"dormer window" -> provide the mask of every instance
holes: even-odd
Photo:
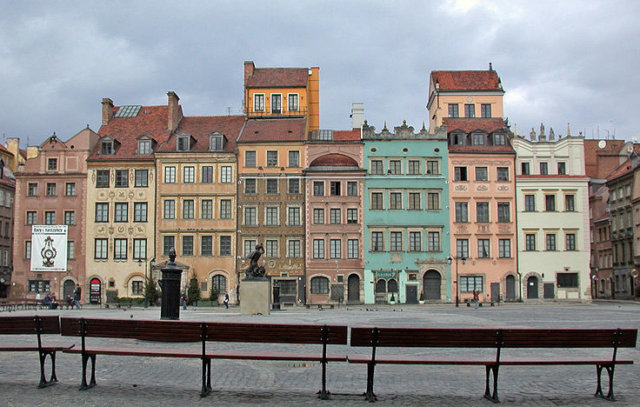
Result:
[[[58,169],[57,166],[57,158],[49,158],[48,161],[48,167],[47,167],[49,171],[54,171]]]
[[[472,136],[472,145],[477,146],[484,146],[486,143],[486,138],[485,134],[481,133],[473,133]]]
[[[103,140],[102,140],[100,144],[100,155],[113,155],[115,151],[114,150],[114,143],[113,139],[108,138]]]
[[[210,143],[209,150],[212,151],[218,151],[223,150],[224,146],[224,135],[218,132],[214,132],[214,133],[210,135]]]
[[[463,133],[455,133],[452,135],[453,141],[453,145],[456,145],[461,146],[465,145],[465,139],[466,135]]]
[[[151,149],[152,144],[150,139],[145,138],[143,139],[138,140],[138,154],[144,155],[153,153],[152,152],[152,147]]]
[[[498,146],[502,146],[506,145],[506,135],[501,133],[497,134],[494,134],[494,145]]]
[[[182,135],[177,136],[177,151],[189,151],[190,149],[190,136],[186,134]]]

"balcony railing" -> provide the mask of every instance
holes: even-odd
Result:
[[[285,117],[289,118],[298,117],[304,117],[308,113],[306,109],[290,110],[280,109],[276,110],[266,109],[260,110],[250,109],[252,110],[247,110],[246,115],[252,118],[275,117]]]

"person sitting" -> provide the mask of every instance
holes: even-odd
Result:
[[[51,298],[51,304],[50,308],[53,309],[57,309],[59,305],[59,304],[54,293],[53,295],[52,293]]]
[[[42,306],[46,308],[51,308],[51,304],[52,302],[51,297],[48,293],[44,298],[42,302]]]
[[[65,300],[66,304],[68,309],[72,309],[74,304],[74,298],[69,295],[68,294]]]

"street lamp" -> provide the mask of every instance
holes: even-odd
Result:
[[[458,257],[455,257],[455,278],[454,282],[456,287],[456,307],[459,307],[459,292],[458,271]],[[451,265],[454,259],[451,255],[447,258],[447,262],[450,266]],[[463,266],[466,262],[466,257],[463,256],[459,259],[462,260],[462,261]]]

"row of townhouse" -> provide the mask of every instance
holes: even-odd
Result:
[[[281,302],[295,304],[465,302],[477,291],[486,302],[553,299],[588,300],[591,296],[589,269],[588,200],[582,137],[534,135],[530,141],[513,133],[503,117],[502,82],[495,71],[432,71],[429,80],[429,129],[416,130],[407,124],[379,131],[365,121],[363,104],[353,104],[351,130],[324,130],[319,127],[319,68],[256,68],[251,61],[244,64],[244,115],[185,117],[177,95],[169,91],[167,106],[114,105],[110,99],[102,100],[102,125],[97,133],[87,128],[64,142],[54,136],[26,152],[28,158],[16,171],[12,296],[29,296],[51,291],[64,298],[79,283],[84,289],[84,301],[109,302],[115,297],[142,297],[148,275],[156,282],[172,247],[176,249],[184,287],[195,279],[204,298],[214,288],[237,302],[248,255],[259,242],[266,249],[262,261],[272,284],[279,285]],[[69,225],[67,272],[31,272],[31,227],[38,224]]]

